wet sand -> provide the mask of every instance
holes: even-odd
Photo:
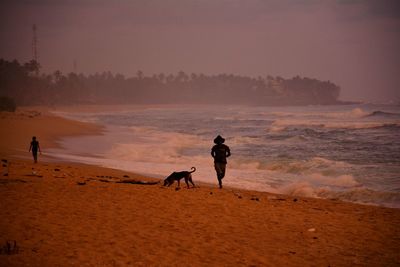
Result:
[[[55,147],[62,136],[81,134],[101,134],[101,127],[67,120],[52,116],[44,110],[38,115],[33,116],[33,111],[23,110],[16,114],[0,113],[0,156],[8,163],[1,169],[0,186],[0,266],[400,266],[400,210],[388,208],[354,204],[333,200],[303,198],[227,188],[220,190],[214,185],[201,184],[199,188],[187,189],[182,184],[180,190],[176,190],[176,184],[168,188],[161,186],[159,180],[123,171],[76,163],[58,162],[46,156],[46,148]],[[28,151],[31,135],[37,135],[45,155],[39,156],[39,164],[33,164]],[[6,243],[12,244],[11,249],[7,249]],[[12,248],[15,239],[18,248]]]

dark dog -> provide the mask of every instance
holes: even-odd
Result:
[[[164,186],[169,186],[173,184],[175,182],[173,181],[178,181],[178,187],[180,187],[180,181],[183,177],[185,180],[185,182],[187,186],[188,189],[189,187],[189,181],[195,188],[195,185],[192,180],[192,175],[190,174],[196,171],[196,168],[194,167],[191,168],[192,171],[188,171],[174,172],[167,177],[164,181]]]

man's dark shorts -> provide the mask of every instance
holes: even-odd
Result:
[[[226,163],[222,163],[216,162],[214,164],[215,168],[218,178],[222,179],[225,175],[226,165]]]

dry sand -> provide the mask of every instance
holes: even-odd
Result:
[[[99,133],[101,129],[95,125],[79,123],[51,116],[42,111],[40,115],[33,116],[31,111],[19,111],[18,114],[0,113],[1,138],[0,145],[2,159],[7,159],[9,167],[8,176],[3,176],[6,167],[2,167],[0,181],[0,266],[400,266],[400,210],[347,203],[335,200],[326,200],[294,197],[233,189],[218,190],[215,186],[203,185],[199,188],[175,190],[175,185],[166,189],[160,185],[116,183],[120,181],[159,181],[154,179],[116,170],[81,164],[49,161],[44,157],[39,157],[39,164],[33,164],[31,159],[22,159],[18,156],[26,155],[32,134],[37,136],[45,153],[46,147],[57,146],[56,142],[62,135]],[[7,254],[6,242],[11,243],[11,250]],[[14,239],[18,248],[13,250]]]

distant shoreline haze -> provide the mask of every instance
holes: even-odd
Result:
[[[145,76],[142,71],[138,71],[136,76],[128,78],[120,74],[113,74],[109,72],[98,73],[87,75],[74,73],[64,74],[57,70],[51,74],[39,73],[40,65],[34,60],[21,64],[17,60],[9,61],[0,58],[0,96],[13,98],[17,105],[96,104],[234,104],[257,105],[330,105],[347,103],[338,100],[340,93],[340,87],[332,82],[297,76],[290,79],[268,76],[255,78],[230,74],[207,75],[194,73],[188,74],[182,71],[175,74],[167,74],[161,73],[150,76]]]

